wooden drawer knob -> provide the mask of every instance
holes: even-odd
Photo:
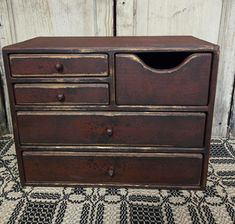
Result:
[[[58,72],[62,72],[63,70],[63,64],[59,63],[58,62],[55,66],[56,71]]]
[[[111,177],[113,177],[115,173],[114,170],[113,166],[112,168],[111,166],[108,170],[108,175]]]
[[[65,97],[63,93],[62,94],[58,94],[57,97],[58,101],[63,102],[65,99]]]
[[[112,136],[113,135],[113,131],[112,128],[108,128],[107,127],[106,132],[108,136]]]

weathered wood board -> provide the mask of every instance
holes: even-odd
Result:
[[[217,85],[217,89],[215,106],[214,115],[214,120],[213,127],[215,135],[224,137],[228,137],[231,130],[229,127],[230,126],[229,122],[234,122],[233,120],[229,120],[231,113],[235,114],[234,109],[231,112],[232,95],[234,86],[235,64],[235,1],[231,0],[223,1],[223,5],[221,21],[220,26],[219,38],[218,42],[220,46],[220,60]]]
[[[177,1],[165,0],[143,0],[139,1],[135,0],[117,0],[117,35],[192,35],[209,41],[217,44],[219,31],[221,10],[222,8],[222,0],[181,0]]]

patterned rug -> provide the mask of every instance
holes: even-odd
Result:
[[[92,188],[78,187],[74,188],[68,187],[55,187],[51,188],[41,187],[31,187],[21,188],[19,181],[13,140],[10,135],[0,138],[0,223],[25,223],[29,224],[66,223],[70,224],[77,223],[93,223],[97,224],[102,223],[107,224],[117,223],[166,224],[192,224],[207,223],[230,224],[235,223],[235,151],[227,140],[216,139],[212,141],[211,152],[211,157],[209,167],[209,176],[206,191],[169,190],[147,189],[117,188]]]

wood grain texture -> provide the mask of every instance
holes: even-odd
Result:
[[[213,126],[213,135],[225,137],[229,137],[229,131],[231,131],[231,137],[233,136],[235,137],[234,125],[231,123],[234,123],[234,105],[232,111],[231,110],[232,97],[234,85],[235,67],[235,1],[231,0],[223,1],[223,11],[221,20],[219,40],[220,50],[220,56],[219,67],[216,96],[214,117]],[[233,114],[232,119],[229,121],[230,113]],[[229,125],[231,121],[230,129],[228,129]]]
[[[109,0],[101,0],[97,1],[93,0],[69,0],[71,1],[63,0],[36,0],[32,1],[24,0],[0,0],[0,47],[2,47],[37,36],[98,36],[108,36],[112,35],[113,29],[113,19],[112,10],[113,2]],[[5,96],[5,107],[6,107],[8,123],[10,131],[12,132],[12,125],[10,113],[9,102],[6,85],[5,74],[3,68],[2,58],[0,62],[1,74],[3,80]]]
[[[184,154],[176,153],[172,154],[162,153],[143,153],[139,154],[131,153],[98,153],[54,152],[48,152],[44,151],[39,153],[35,152],[24,152],[23,155],[25,174],[25,178],[26,184],[32,184],[36,183],[53,185],[57,183],[62,184],[70,183],[79,184],[104,184],[130,185],[167,186],[174,187],[183,185],[190,186],[199,186],[200,182],[203,156],[200,154]]]
[[[0,48],[13,43],[16,42],[16,38],[15,34],[13,18],[12,11],[11,1],[3,0],[1,0],[0,3]],[[6,80],[6,78],[3,64],[2,51],[0,51],[0,76],[2,81],[1,83],[3,90],[5,106],[4,110],[5,109],[7,116],[6,118],[8,127],[9,129],[11,133],[12,131],[12,122],[11,118],[10,105],[7,87]],[[1,109],[1,113],[4,113],[3,109],[2,111]]]
[[[117,0],[117,35],[191,35],[216,43],[218,38],[220,19],[222,4],[222,0],[182,0],[178,1],[164,0],[166,1],[158,0],[143,0],[139,1],[135,0]],[[213,25],[210,24],[213,20]]]
[[[21,0],[11,0],[15,21],[15,26],[17,38],[17,41],[23,40],[40,35],[53,35],[62,36],[70,35],[70,36],[111,35],[112,33],[112,1],[103,0],[99,1],[89,0],[73,0],[69,1],[65,0],[43,0],[45,1],[37,0],[33,1]]]

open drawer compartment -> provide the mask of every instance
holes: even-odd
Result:
[[[117,54],[116,55],[116,100],[118,105],[193,105],[207,105],[208,101],[209,85],[212,55],[211,53],[174,52],[147,52],[149,53]]]

